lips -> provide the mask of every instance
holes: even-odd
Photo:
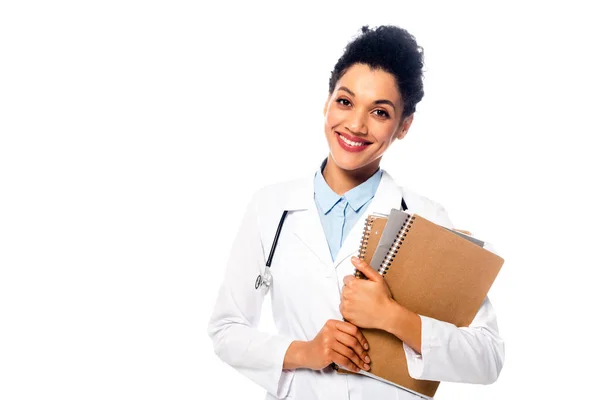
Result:
[[[355,136],[349,134],[336,131],[334,132],[339,135],[340,135],[349,140],[354,142],[368,144],[372,144],[372,142],[370,142]]]
[[[363,140],[359,140],[358,144],[354,145],[346,142],[346,141],[351,139],[346,139],[346,135],[343,135],[337,132],[336,133],[336,138],[339,145],[344,151],[351,153],[359,153],[370,147],[370,143]]]

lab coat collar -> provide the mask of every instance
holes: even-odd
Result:
[[[323,211],[324,214],[328,214],[331,209],[335,206],[342,197],[332,190],[325,180],[323,176],[321,171],[317,171],[315,175],[314,181],[314,185],[315,201],[317,201]]]
[[[327,160],[326,158],[315,175],[314,184],[315,199],[324,214],[328,214],[335,205],[343,198],[347,201],[352,210],[356,213],[361,208],[373,197],[380,182],[381,176],[381,170],[380,168],[370,177],[366,181],[355,187],[347,191],[342,195],[337,194],[326,182],[322,172]]]
[[[353,255],[358,255],[359,247],[364,231],[364,222],[367,216],[374,212],[388,214],[392,208],[401,209],[401,204],[403,193],[401,187],[396,184],[391,176],[385,170],[383,172],[380,183],[373,199],[367,208],[361,219],[355,223],[345,240],[334,262],[335,269],[346,259]]]
[[[294,232],[317,257],[327,266],[336,268],[345,260],[358,252],[364,229],[364,220],[369,214],[376,212],[388,214],[392,208],[401,209],[401,204],[403,192],[386,170],[382,170],[381,180],[373,199],[369,204],[362,218],[355,223],[345,240],[333,263],[314,198],[314,180],[316,171],[305,178],[298,180],[291,187],[285,204],[288,211],[301,211],[303,214],[293,226]]]

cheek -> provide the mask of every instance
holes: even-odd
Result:
[[[396,129],[398,125],[398,122],[393,120],[389,120],[384,123],[379,124],[377,128],[374,133],[378,138],[378,140],[387,144],[391,143],[394,139],[394,135],[396,134]]]
[[[338,110],[333,109],[335,108],[329,108],[325,116],[325,124],[326,126],[331,128],[336,126],[340,124],[343,119],[343,113]]]

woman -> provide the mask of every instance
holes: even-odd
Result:
[[[413,399],[419,396],[363,375],[339,374],[329,367],[334,362],[353,370],[369,370],[368,344],[356,326],[384,329],[403,340],[411,377],[419,379],[490,384],[496,380],[503,364],[504,346],[498,332],[494,310],[486,297],[472,324],[464,328],[413,313],[391,298],[385,282],[364,263],[355,261],[365,216],[373,212],[386,212],[405,203],[408,209],[438,224],[452,228],[446,212],[439,204],[397,185],[385,170],[379,167],[383,155],[392,143],[405,137],[412,123],[416,105],[423,98],[422,69],[423,65],[422,50],[408,32],[397,27],[385,26],[373,30],[363,27],[361,35],[349,43],[331,74],[328,97],[324,107],[325,131],[330,153],[318,169],[306,178],[268,186],[255,193],[246,211],[227,264],[227,270],[208,329],[217,356],[266,389],[268,399]],[[283,210],[288,210],[272,260],[272,283],[269,293],[278,334],[274,335],[257,330],[265,287],[254,288],[257,277],[265,274],[265,265]],[[353,275],[355,268],[364,272],[370,280],[357,280]]]

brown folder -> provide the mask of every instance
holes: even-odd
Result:
[[[381,265],[372,267],[385,277],[394,299],[399,303],[415,313],[451,323],[459,327],[468,326],[472,321],[500,270],[505,260],[459,234],[436,224],[416,214],[412,214],[401,228]],[[410,390],[432,397],[440,384],[436,381],[418,380],[410,377],[402,341],[390,333],[375,329],[360,329],[370,345],[371,368],[367,373]],[[361,242],[361,258],[370,263],[378,241],[366,234]],[[385,220],[378,219],[378,228],[385,227]],[[369,222],[370,215],[365,222],[365,233]]]

